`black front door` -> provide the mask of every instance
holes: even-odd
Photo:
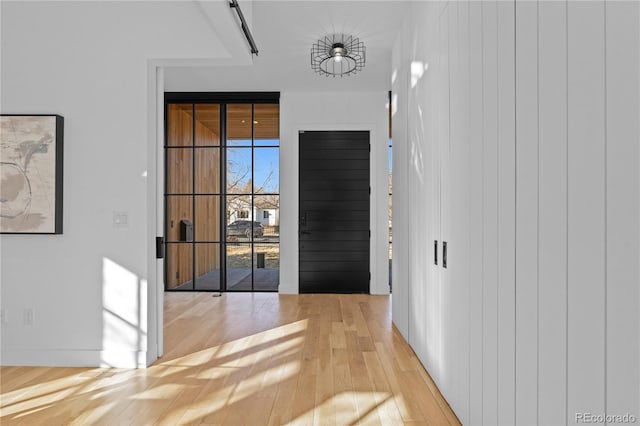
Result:
[[[370,144],[368,131],[313,131],[299,133],[299,168],[299,293],[369,293],[370,267],[370,197],[369,168]]]

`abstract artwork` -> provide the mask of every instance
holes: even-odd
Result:
[[[57,115],[1,115],[0,120],[0,233],[39,234],[62,234],[62,200],[63,132],[64,117]]]

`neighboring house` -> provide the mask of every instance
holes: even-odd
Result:
[[[251,202],[249,197],[238,197],[234,198],[230,198],[227,205],[228,219],[228,223],[232,223],[237,220],[253,220],[254,214],[252,214]]]
[[[257,213],[255,220],[259,222],[264,226],[279,226],[279,218],[278,209],[272,208],[267,208],[265,209],[256,209]]]
[[[279,226],[279,209],[273,203],[256,201],[256,202],[252,209],[251,202],[251,198],[248,196],[237,196],[239,197],[229,199],[227,207],[228,215],[228,223],[231,223],[237,220],[253,220],[260,223],[264,226]]]

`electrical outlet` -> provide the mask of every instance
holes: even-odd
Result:
[[[34,312],[32,308],[25,308],[23,312],[23,322],[25,326],[32,326],[34,323]]]

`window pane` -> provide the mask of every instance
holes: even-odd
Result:
[[[232,146],[251,146],[252,130],[252,104],[227,104],[227,145]]]
[[[220,196],[195,196],[196,208],[195,237],[196,241],[205,241],[209,242],[216,241],[220,241]]]
[[[221,263],[220,258],[220,244],[196,244],[196,275],[195,286],[196,290],[220,290],[220,267]]]
[[[216,104],[200,104],[195,106],[196,121],[195,125],[196,145],[203,146],[220,146],[220,106]]]
[[[189,148],[177,148],[175,149],[167,149],[167,189],[169,194],[188,194],[192,193],[192,162],[193,149]]]
[[[227,241],[249,242],[253,240],[252,236],[261,237],[263,233],[262,227],[259,222],[253,222],[254,218],[252,206],[252,199],[251,195],[239,195],[235,196],[227,196],[226,203],[227,212],[226,225]]]
[[[227,260],[226,264],[227,276],[227,291],[243,291],[252,290],[252,278],[251,274],[252,270],[252,244],[229,243],[227,246]]]
[[[262,227],[261,236],[259,232],[254,232],[256,242],[257,241],[279,242],[279,195],[256,195],[254,198],[254,205],[256,213],[256,217],[255,221],[259,223]]]
[[[188,243],[171,243],[167,245],[167,275],[165,279],[168,289],[181,290],[192,290],[192,248],[192,244]]]
[[[254,290],[270,290],[274,291],[278,289],[279,279],[279,244],[254,244],[254,260],[253,264],[254,280]]]
[[[252,160],[252,148],[228,148],[226,154],[227,152],[227,193],[232,194],[250,194],[252,191]]]
[[[279,193],[279,148],[256,148],[254,151],[254,193]]]
[[[193,114],[192,110],[193,106],[190,104],[169,104],[167,110],[167,146],[189,146],[193,145],[193,133],[192,129],[193,123]]]
[[[181,230],[181,221],[185,220],[193,224],[192,201],[192,196],[167,196],[167,236],[166,234],[167,241],[171,241],[175,242],[180,241],[187,241],[187,235],[185,235],[185,230]]]
[[[256,104],[254,107],[254,146],[279,146],[279,104]]]
[[[196,158],[196,177],[195,181],[196,185],[196,193],[205,194],[220,193],[220,152],[218,148],[198,148],[195,150]]]

